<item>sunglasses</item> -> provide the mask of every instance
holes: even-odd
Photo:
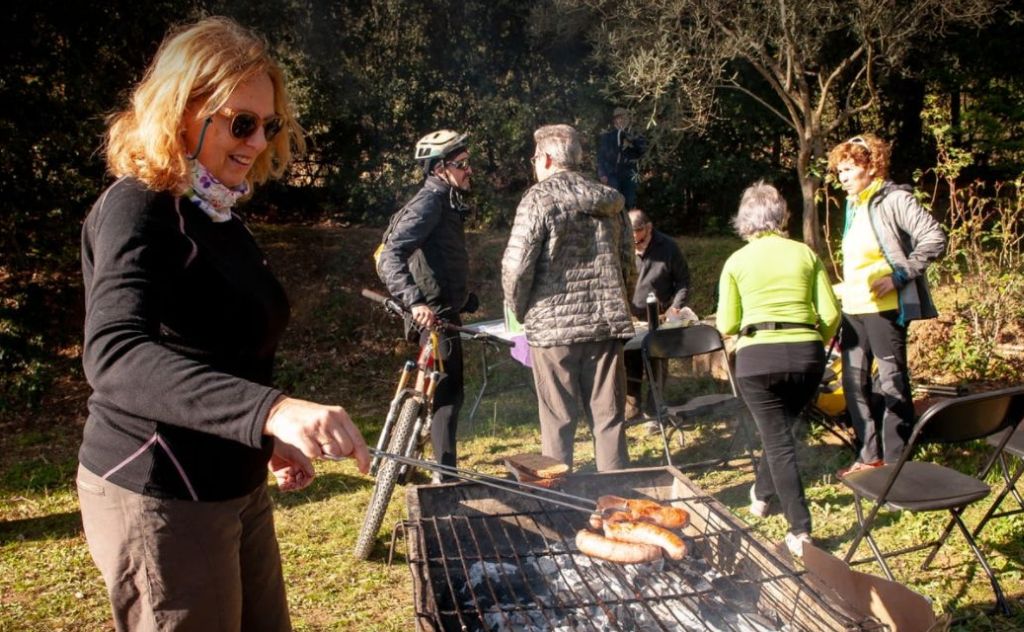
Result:
[[[467,156],[467,158],[457,161],[449,161],[445,163],[449,166],[463,171],[469,168],[470,164],[470,160]]]
[[[276,114],[265,119],[252,112],[243,110],[234,110],[225,106],[218,113],[230,120],[229,130],[232,136],[239,140],[246,140],[255,134],[258,128],[262,125],[264,136],[269,143],[283,128],[284,123],[282,118]]]

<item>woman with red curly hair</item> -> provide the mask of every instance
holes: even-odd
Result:
[[[906,350],[908,322],[935,317],[937,312],[929,294],[924,270],[945,252],[946,236],[937,221],[917,202],[909,186],[896,185],[888,179],[890,148],[887,142],[865,133],[837,145],[829,154],[829,166],[847,195],[845,227],[842,240],[843,282],[840,287],[843,316],[841,339],[843,358],[843,386],[851,422],[862,447],[854,465],[839,471],[838,476],[898,461],[912,429],[914,418]],[[878,368],[878,395],[883,403],[880,417],[872,414],[872,363]]]

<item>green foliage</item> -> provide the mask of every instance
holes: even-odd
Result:
[[[380,222],[408,197],[422,177],[411,156],[415,140],[432,129],[449,128],[470,132],[475,174],[473,199],[479,221],[486,225],[508,223],[514,206],[509,194],[520,194],[531,182],[527,159],[532,149],[532,129],[551,120],[573,121],[597,91],[577,72],[586,50],[572,40],[570,45],[552,45],[534,36],[531,5],[507,0],[467,0],[438,11],[436,3],[418,0],[399,2],[311,5],[275,30],[289,32],[290,50],[281,49],[293,65],[301,118],[306,123],[313,149],[294,176],[325,191],[323,204],[348,220]],[[577,74],[563,72],[569,65]]]
[[[474,227],[507,227],[519,198],[533,180],[527,160],[536,126],[568,121],[582,132],[587,159],[593,161],[596,136],[607,124],[612,104],[629,105],[652,145],[642,167],[639,203],[671,234],[725,235],[742,188],[762,178],[782,189],[795,216],[802,194],[796,177],[802,154],[788,122],[764,105],[780,106],[768,80],[740,54],[719,69],[733,89],[716,88],[713,108],[706,111],[702,133],[679,123],[686,111],[671,105],[673,98],[645,99],[628,77],[678,68],[658,61],[689,60],[698,40],[680,42],[682,56],[662,58],[650,54],[662,41],[635,31],[657,12],[640,2],[640,20],[609,21],[610,15],[572,8],[601,2],[482,0],[438,4],[427,0],[388,0],[370,3],[300,0],[265,3],[225,0],[86,1],[72,5],[44,0],[10,7],[0,19],[8,36],[0,45],[5,62],[0,68],[0,185],[6,204],[0,219],[0,296],[28,296],[17,310],[2,307],[4,403],[34,399],[46,383],[59,347],[80,331],[80,310],[60,311],[32,291],[38,276],[76,275],[80,222],[109,178],[104,173],[102,146],[106,115],[122,107],[169,26],[206,14],[226,14],[263,34],[286,69],[301,121],[309,134],[311,150],[286,181],[262,187],[244,212],[274,220],[333,220],[379,224],[413,193],[421,177],[409,156],[413,141],[428,130],[452,126],[472,133]],[[1022,72],[1012,53],[1024,25],[998,13],[982,35],[964,28],[935,43],[902,42],[928,52],[878,71],[889,74],[877,84],[891,101],[901,101],[899,77],[908,73],[931,98],[927,112],[960,111],[944,132],[962,175],[1010,180],[1021,171]],[[912,98],[898,116],[889,109],[859,113],[844,125],[894,131],[900,156],[921,139],[906,123],[921,118]],[[825,37],[811,16],[853,19],[830,5],[812,3],[794,24],[811,45],[827,44],[823,68],[844,56],[851,39],[836,30]],[[779,8],[738,5],[734,16],[760,33],[782,28],[765,17]],[[672,90],[696,89],[696,76],[683,74]],[[609,45],[623,53],[621,67],[607,61]],[[62,296],[64,306],[80,307],[80,296]],[[842,104],[829,102],[821,112],[826,118]],[[817,178],[822,172],[812,159],[806,173]],[[854,89],[851,76],[835,84],[843,90]],[[659,27],[676,28],[678,21],[661,21]]]
[[[717,295],[718,283],[725,260],[734,252],[743,246],[743,241],[734,236],[692,238],[684,237],[677,240],[687,261],[691,279],[691,286],[688,294],[687,303],[700,317],[704,318],[714,314],[717,307]]]
[[[5,64],[0,65],[0,99],[5,105],[0,121],[0,189],[4,192],[5,210],[0,219],[0,268],[12,266],[19,269],[52,268],[67,265],[76,256],[78,222],[103,184],[103,165],[98,150],[104,127],[104,116],[120,104],[126,85],[137,79],[170,20],[187,16],[194,4],[186,1],[160,0],[151,3],[111,2],[64,3],[45,0],[10,7],[4,11],[3,26],[8,35],[0,45]]]
[[[42,360],[44,353],[44,343],[42,334],[27,332],[20,309],[25,301],[25,294],[17,294],[0,298],[0,377],[0,411],[19,405],[36,405],[49,383],[48,365]]]
[[[850,121],[872,111],[878,104],[876,76],[888,74],[897,76],[915,42],[932,40],[952,24],[985,25],[994,11],[1003,8],[1006,0],[919,0],[909,5],[878,0],[862,1],[853,12],[835,3],[815,2],[796,4],[726,0],[671,0],[653,4],[640,0],[562,0],[566,5],[591,9],[600,20],[594,39],[596,51],[612,70],[612,79],[621,91],[644,105],[646,115],[663,126],[706,132],[718,113],[719,101],[727,90],[742,94],[785,125],[785,132],[793,145],[794,163],[802,199],[802,238],[813,248],[818,250],[822,239],[813,193],[821,184],[811,165],[826,154],[826,143]]]
[[[930,355],[943,370],[966,380],[1020,378],[1020,361],[1004,357],[998,351],[1000,345],[1022,341],[1024,313],[1024,175],[1009,183],[997,183],[990,187],[979,181],[960,188],[957,183],[960,172],[973,162],[968,152],[953,146],[949,125],[934,113],[934,106],[926,120],[935,138],[939,160],[933,171],[937,178],[929,205],[946,207],[948,241],[947,256],[935,266],[932,274],[948,285],[939,294],[952,304],[946,319],[951,323],[946,336],[930,350]]]
[[[726,91],[718,101],[718,116],[711,121],[706,134],[679,131],[666,127],[652,127],[649,131],[653,146],[642,164],[644,181],[639,193],[639,204],[655,218],[659,226],[674,233],[713,235],[732,235],[729,220],[736,212],[742,189],[762,179],[779,187],[795,207],[799,207],[799,195],[792,166],[784,125],[743,95]]]

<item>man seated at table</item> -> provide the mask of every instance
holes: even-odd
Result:
[[[674,239],[655,229],[649,217],[641,209],[635,208],[628,212],[633,232],[638,280],[630,305],[634,318],[646,320],[646,298],[652,292],[658,300],[658,311],[667,319],[672,320],[680,317],[687,297],[690,279],[687,263],[677,243]],[[654,417],[656,413],[652,397],[649,391],[642,410],[640,405],[644,372],[641,351],[637,349],[625,351],[625,363],[627,375],[627,389],[625,414],[627,424]],[[663,360],[652,360],[653,368],[658,377],[659,386],[663,385],[667,362]],[[658,432],[657,422],[650,421],[647,429],[652,432]]]

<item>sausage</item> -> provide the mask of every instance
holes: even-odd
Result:
[[[630,514],[635,521],[650,523],[668,529],[678,529],[686,527],[689,523],[689,514],[686,510],[675,507],[658,505],[657,507],[650,507],[646,506],[637,510],[631,510]]]
[[[678,560],[682,559],[687,553],[686,545],[679,536],[666,529],[650,523],[605,520],[603,526],[604,534],[607,539],[636,544],[654,545],[661,548],[671,559]]]
[[[597,500],[597,510],[600,512],[609,509],[627,509],[627,499],[612,495],[602,495]]]
[[[632,515],[627,512],[612,508],[604,510],[601,514],[603,521],[608,522],[613,522],[632,521]]]
[[[633,521],[646,522],[670,529],[676,529],[683,528],[689,524],[689,513],[685,510],[680,508],[662,505],[654,501],[643,499],[630,499],[609,495],[598,497],[597,505],[598,511],[606,513],[610,510],[628,511]]]
[[[662,557],[662,549],[655,545],[643,543],[616,541],[588,529],[583,529],[577,532],[575,541],[578,550],[588,556],[616,563],[627,564],[643,563],[655,561]]]

